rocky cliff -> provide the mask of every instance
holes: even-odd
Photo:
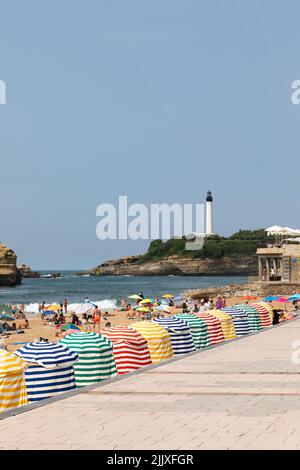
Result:
[[[0,244],[0,286],[13,286],[20,283],[21,277],[16,265],[17,257],[13,250],[9,249],[8,247],[1,243]]]
[[[41,273],[36,271],[33,271],[31,268],[24,264],[20,265],[18,265],[17,268],[21,274],[22,278],[39,278],[41,275]]]
[[[245,276],[257,274],[257,259],[256,255],[248,256],[224,257],[220,259],[199,259],[183,258],[176,256],[171,256],[160,261],[144,263],[140,263],[141,256],[124,257],[118,260],[111,260],[104,263],[89,271],[80,274],[103,275],[125,275],[146,276],[169,275],[178,275],[213,276],[238,275]]]

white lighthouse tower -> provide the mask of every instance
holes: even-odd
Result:
[[[208,191],[206,199],[206,236],[214,235],[213,234],[213,220],[212,207],[213,199],[211,191]]]

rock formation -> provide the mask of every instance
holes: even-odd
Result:
[[[220,259],[210,259],[212,258],[198,259],[184,258],[176,256],[171,256],[160,261],[143,263],[140,262],[141,256],[136,256],[127,257],[116,260],[111,260],[104,263],[91,270],[79,274],[102,275],[124,275],[147,276],[169,275],[220,276],[241,275],[239,276],[257,275],[257,258],[255,255],[249,256],[224,257]]]
[[[32,271],[32,269],[26,265],[24,264],[20,265],[17,266],[17,267],[21,274],[22,278],[39,278],[41,275],[41,273],[36,271]]]
[[[16,261],[17,263],[17,257],[13,250],[10,249],[2,243],[0,243],[0,286],[13,286],[19,284],[21,281],[21,277],[18,271]]]

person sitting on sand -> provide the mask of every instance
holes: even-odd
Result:
[[[61,312],[58,317],[58,324],[62,324],[62,325],[66,323],[65,317],[62,312]]]
[[[29,328],[29,322],[27,318],[25,318],[19,325],[19,329],[25,329]]]
[[[74,313],[73,313],[71,318],[71,322],[72,324],[77,325],[79,324],[79,320],[78,316]]]

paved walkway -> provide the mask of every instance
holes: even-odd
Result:
[[[0,420],[0,449],[192,449],[300,449],[300,365],[292,364],[293,341],[298,339],[300,348],[300,319],[261,333],[183,358],[112,383],[106,384],[26,412]]]

